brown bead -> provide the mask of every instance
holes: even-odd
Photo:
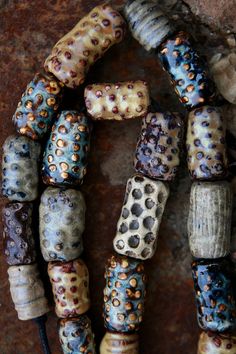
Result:
[[[100,346],[100,354],[139,354],[139,344],[138,335],[136,334],[116,333],[110,332],[106,332],[105,336],[104,336]]]
[[[198,350],[197,354],[235,354],[236,352],[236,336],[231,335],[229,334],[206,332],[202,332],[199,339],[198,346]]]

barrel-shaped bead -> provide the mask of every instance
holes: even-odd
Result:
[[[43,315],[49,311],[47,300],[45,297],[43,284],[40,278],[39,272],[36,264],[29,264],[31,265],[11,266],[8,270],[11,296],[13,301],[20,320],[29,320]]]
[[[87,86],[84,93],[87,110],[90,116],[95,120],[121,120],[142,117],[147,113],[150,103],[148,88],[146,82],[141,80],[137,81],[120,82],[115,84],[110,83],[96,84]]]
[[[202,332],[199,338],[198,346],[198,350],[197,354],[235,354],[236,352],[236,336],[230,335],[231,334],[218,333],[206,332]]]
[[[62,82],[67,86],[71,88],[75,88],[83,83],[86,75],[91,65],[95,63],[111,46],[119,42],[123,39],[125,30],[125,22],[121,15],[108,4],[103,4],[94,8],[88,15],[81,19],[75,27],[57,42],[48,58],[46,60],[44,65],[46,70],[52,73]]]
[[[59,262],[50,262],[48,266],[48,272],[51,283],[54,296],[55,304],[55,310],[58,317],[62,318],[73,317],[84,313],[88,310],[90,306],[89,289],[89,277],[88,270],[84,262],[80,259],[76,259],[76,260],[68,262],[63,263]]]
[[[169,187],[160,181],[155,181],[141,175],[135,175],[128,180],[126,190],[125,197],[120,217],[117,226],[117,231],[113,243],[115,251],[121,254],[144,260],[150,258],[154,255],[156,249],[158,233],[162,217],[162,216],[169,193]]]
[[[104,336],[100,346],[100,354],[139,354],[139,343],[138,336],[136,333],[128,334],[124,333],[120,333],[106,332],[105,336]]]
[[[180,32],[168,38],[159,48],[159,59],[160,59],[164,69],[168,72],[172,83],[179,98],[186,108],[191,109],[206,104],[211,103],[215,95],[215,88],[213,83],[206,72],[206,66],[203,60],[198,55],[193,46],[191,38],[187,33]]]
[[[221,332],[233,330],[236,325],[236,311],[235,302],[228,261],[224,260],[204,260],[194,261],[192,264],[192,271],[196,295],[197,309],[197,316],[199,325],[202,329]]]
[[[232,192],[230,183],[223,181],[217,182],[194,182],[191,188],[190,203],[188,222],[188,232],[190,248],[194,257],[199,258],[219,258],[228,255],[230,251],[231,225],[232,207]]]
[[[59,322],[59,335],[60,341],[62,348],[64,354],[95,354],[95,348],[94,335],[92,331],[90,319],[86,315],[82,315],[75,318],[61,319]]]
[[[138,330],[143,317],[144,308],[145,288],[146,278],[144,272],[144,267],[141,261],[122,256],[112,256],[108,262],[105,273],[106,285],[104,291],[104,318],[105,326],[109,331],[122,332],[134,332]]]
[[[125,6],[125,16],[127,20],[132,34],[135,39],[147,50],[154,49],[158,47],[166,38],[172,31],[172,27],[169,23],[168,19],[159,8],[154,0],[149,0],[145,1],[141,0],[128,0]]]
[[[4,226],[3,237],[3,243],[4,251],[7,261],[8,265],[19,265],[30,264],[34,262],[36,258],[35,244],[34,240],[32,219],[33,205],[32,203],[8,203],[3,209],[3,222]]]
[[[2,176],[2,192],[5,197],[12,201],[18,201],[22,202],[35,200],[38,195],[38,165],[40,153],[40,144],[24,136],[18,136],[14,135],[7,138],[3,146]]]
[[[225,122],[218,108],[207,106],[203,106],[205,107],[198,108],[190,112],[188,119],[187,142],[186,140],[187,150],[188,167],[191,178],[195,179],[210,180],[222,178],[227,174],[227,162],[225,136]]]
[[[42,174],[44,183],[60,186],[75,186],[83,182],[83,178],[86,173],[87,161],[88,153],[90,145],[90,123],[87,117],[83,114],[76,111],[62,111],[54,125],[53,125],[51,134],[46,146],[43,159]]]
[[[51,127],[55,118],[61,102],[63,90],[63,84],[57,80],[54,76],[50,75],[37,73],[31,82],[27,86],[26,90],[23,94],[13,118],[16,129],[20,134],[25,135],[35,140],[37,140],[44,137]]]

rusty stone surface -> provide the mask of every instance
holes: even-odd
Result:
[[[160,230],[157,251],[154,257],[145,263],[149,281],[145,318],[140,333],[140,353],[145,354],[196,354],[199,331],[197,325],[190,266],[191,258],[187,240],[186,222],[188,213],[190,184],[184,157],[180,159],[182,165],[176,181],[171,184],[171,195],[168,201]],[[87,264],[90,272],[90,283],[92,307],[89,313],[98,345],[105,332],[103,325],[102,310],[104,280],[103,276],[105,261],[112,253],[112,243],[124,196],[126,181],[133,172],[132,163],[137,137],[141,127],[140,119],[126,122],[96,122],[94,127],[88,173],[81,189],[85,196],[88,211],[86,217],[86,230],[84,234],[84,244],[85,250],[83,258]],[[1,95],[0,110],[1,133],[0,144],[14,131],[11,121],[21,94],[36,72],[42,69],[44,61],[56,41],[75,25],[77,21],[96,5],[100,4],[101,0],[31,0],[33,1],[0,0],[0,15],[1,21],[0,44],[1,61],[0,84]],[[147,81],[151,89],[151,95],[160,103],[164,110],[183,111],[159,63],[152,53],[148,53],[128,34],[124,42],[112,48],[105,57],[95,64],[88,76],[85,84],[100,82],[112,82],[142,79]],[[17,320],[17,316],[10,298],[6,265],[1,248],[0,273],[0,300],[2,315],[0,319],[1,336],[0,347],[0,354],[41,354],[39,339],[36,334],[37,329],[32,322],[23,323]],[[188,29],[197,39],[200,52],[209,57],[219,50],[226,50],[227,44],[225,36],[211,31],[194,17],[189,8],[181,1],[169,0],[161,3],[184,30]],[[46,273],[46,264],[39,255],[40,268],[52,309],[47,325],[52,354],[61,353],[57,330],[57,319],[55,314],[51,291]],[[63,109],[78,109],[83,95],[82,88],[73,92],[67,90]],[[117,9],[124,4],[125,0],[115,0],[111,2]],[[6,200],[2,198],[0,202],[1,207],[5,204]],[[187,0],[193,4],[195,0]]]

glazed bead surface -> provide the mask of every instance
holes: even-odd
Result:
[[[2,176],[2,192],[5,197],[12,201],[20,201],[18,202],[32,201],[36,199],[38,195],[38,165],[40,153],[40,145],[36,142],[24,136],[20,136],[12,135],[7,138],[3,146]]]
[[[199,339],[198,346],[198,350],[197,354],[235,354],[236,352],[236,337],[228,334],[219,333],[203,332],[202,332]]]
[[[227,173],[227,159],[226,154],[225,131],[225,123],[218,109],[210,106],[205,106],[200,108],[196,109],[189,113],[188,121],[187,140],[186,142],[188,158],[188,167],[191,178],[198,179],[210,180],[224,177]]]
[[[75,88],[83,83],[86,75],[91,65],[95,63],[111,46],[122,41],[125,31],[125,22],[121,15],[110,6],[106,4],[102,4],[102,5],[95,7],[88,15],[81,19],[73,29],[57,42],[48,58],[46,60],[44,65],[46,70],[51,72],[62,82],[68,87]]]
[[[47,261],[69,261],[79,257],[83,251],[82,233],[83,233],[85,226],[85,212],[86,208],[84,199],[82,193],[76,190],[70,189],[64,190],[52,187],[48,187],[42,195],[39,211],[40,219],[40,243],[42,254],[46,262]]]
[[[135,334],[118,333],[106,332],[105,336],[104,336],[100,346],[100,354],[139,354],[139,344],[138,335],[134,333]]]
[[[4,226],[3,237],[3,245],[4,251],[7,261],[8,265],[18,265],[29,264],[34,262],[36,258],[35,244],[32,230],[33,226],[32,223],[32,219],[33,203],[8,203],[3,209],[3,222]]]
[[[62,348],[64,354],[80,354],[78,353],[87,354],[95,354],[95,348],[94,335],[92,331],[91,325],[91,321],[89,319],[86,315],[82,315],[76,318],[64,319],[60,320],[59,325],[59,335],[60,341]]]
[[[232,192],[230,183],[224,181],[220,182],[196,182],[191,185],[190,206],[188,220],[188,232],[190,248],[193,256],[197,258],[219,258],[228,255],[230,251],[231,225],[232,207]]]
[[[160,59],[164,69],[168,72],[172,83],[179,98],[186,108],[191,109],[212,102],[215,95],[215,88],[213,83],[207,75],[204,61],[200,58],[193,47],[191,39],[187,33],[181,32],[169,38],[160,46],[159,53],[159,59]]]
[[[182,137],[182,129],[183,127],[181,119],[176,115],[169,113],[150,113],[143,119],[141,132],[138,139],[135,156],[134,163],[135,170],[151,178],[165,180],[174,180],[180,161],[179,158],[180,148]]]
[[[143,81],[129,81],[127,82],[122,82],[114,84],[108,83],[90,85],[86,87],[84,96],[87,110],[91,117],[95,120],[119,120],[136,118],[144,116],[147,112],[150,102],[149,94],[148,90],[147,83]]]
[[[28,85],[25,92],[24,92],[13,117],[13,121],[18,132],[31,138],[37,140],[44,137],[51,127],[61,102],[64,85],[57,80],[54,76],[37,73],[33,79]]]
[[[221,332],[233,330],[235,328],[236,320],[236,311],[232,285],[230,277],[228,262],[224,260],[218,261],[214,260],[210,261],[204,260],[192,262],[192,271],[196,295],[197,307],[197,316],[199,325],[202,329]]]
[[[44,183],[61,186],[75,186],[83,182],[83,178],[86,172],[88,153],[90,146],[90,124],[88,118],[83,114],[79,113],[76,111],[62,111],[58,119],[53,126],[51,134],[46,146],[43,159],[42,174]]]
[[[136,175],[128,180],[126,190],[125,197],[120,218],[118,222],[116,236],[114,239],[113,244],[115,251],[121,254],[144,260],[150,258],[154,255],[156,248],[158,232],[166,202],[169,195],[169,187],[160,181],[154,181],[146,177],[140,175]]]
[[[89,289],[89,277],[88,270],[85,264],[82,260],[78,259],[76,260],[64,263],[58,262],[50,262],[48,266],[48,272],[51,283],[54,296],[55,304],[55,310],[58,317],[63,318],[72,317],[83,314],[88,310],[90,306]]]
[[[14,266],[9,267],[8,271],[10,286],[10,290],[13,301],[20,320],[29,320],[43,315],[49,311],[48,304],[44,294],[44,289],[43,284],[40,278],[38,269],[36,264],[32,264],[28,265]]]
[[[125,6],[125,15],[128,22],[130,30],[134,38],[147,50],[158,47],[172,31],[172,29],[169,23],[168,19],[159,8],[156,2],[152,0],[145,1],[141,0],[129,0]]]
[[[142,320],[144,309],[145,288],[146,280],[143,263],[140,261],[125,257],[116,256],[112,256],[107,265],[105,273],[106,285],[104,291],[104,318],[105,326],[109,331],[122,332],[132,332],[137,331]]]

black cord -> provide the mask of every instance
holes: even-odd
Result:
[[[47,316],[45,315],[38,317],[32,320],[38,325],[39,334],[43,351],[44,354],[51,354],[51,352],[48,341],[46,329],[46,325],[45,325],[47,320]]]

